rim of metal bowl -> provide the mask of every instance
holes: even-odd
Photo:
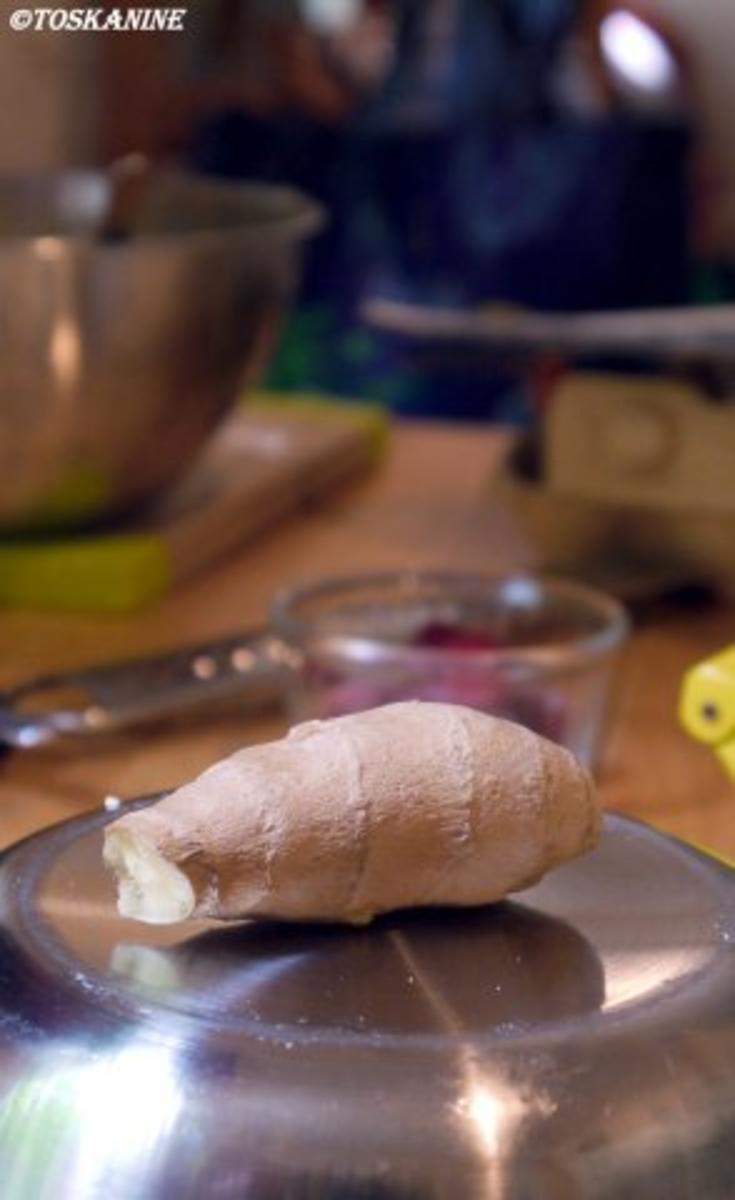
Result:
[[[129,254],[146,249],[171,247],[186,239],[188,245],[249,240],[271,230],[298,241],[317,232],[328,222],[328,213],[323,205],[301,190],[292,186],[252,181],[235,181],[180,171],[160,169],[157,176],[203,191],[217,192],[234,200],[239,196],[262,202],[263,213],[242,223],[201,229],[140,232],[127,239],[107,242],[96,237],[94,228],[66,232],[0,233],[0,249],[24,246],[39,253],[51,242],[72,248],[94,248],[96,253],[108,255]],[[59,171],[0,172],[0,190],[9,185],[40,187],[65,180],[104,183],[109,176],[105,170],[72,168]],[[277,210],[268,212],[269,206]]]
[[[550,575],[524,571],[474,573],[444,570],[399,570],[322,578],[280,590],[275,596],[271,610],[272,623],[276,631],[285,641],[303,651],[311,645],[320,644],[328,653],[356,661],[410,663],[452,659],[465,664],[470,660],[477,666],[522,665],[557,669],[579,667],[611,654],[623,644],[631,628],[630,619],[624,606],[613,597],[588,585]],[[450,599],[454,590],[463,586],[478,588],[512,583],[532,587],[544,594],[568,600],[585,609],[599,621],[599,628],[575,638],[535,644],[473,650],[404,645],[373,636],[320,632],[321,614],[312,618],[296,615],[300,606],[311,601],[346,595],[359,596],[361,589],[389,587],[406,597],[428,585],[437,589],[445,588]]]

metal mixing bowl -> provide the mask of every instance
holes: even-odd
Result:
[[[311,201],[290,189],[257,185],[234,185],[165,172],[151,174],[130,235],[111,239],[99,235],[115,193],[110,172],[75,171],[41,176],[0,178],[0,524],[5,529],[78,527],[117,517],[154,497],[182,473],[212,429],[264,365],[299,272],[299,245],[320,225],[322,212]]]

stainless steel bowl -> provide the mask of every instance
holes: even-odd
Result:
[[[321,222],[321,210],[308,199],[290,189],[257,185],[232,185],[165,172],[150,175],[129,235],[112,239],[100,235],[114,198],[114,175],[109,172],[77,171],[49,175],[0,179],[0,524],[14,529],[78,526],[116,517],[157,495],[187,466],[208,434],[263,366],[298,276],[300,244]]]

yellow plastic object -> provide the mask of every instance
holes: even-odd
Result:
[[[167,590],[171,579],[171,567],[168,549],[163,540],[154,534],[102,535],[48,540],[0,543],[0,606],[37,609],[125,612],[157,599]]]
[[[685,675],[680,697],[679,714],[682,725],[692,737],[711,746],[731,779],[735,780],[735,644],[720,653],[695,665]]]
[[[695,849],[722,864],[732,869],[735,869],[735,860],[719,852],[714,850],[710,846],[705,846],[687,839],[689,844]]]
[[[157,524],[155,518],[140,530],[46,537],[4,538],[0,530],[0,607],[80,611],[127,612],[159,599],[179,576],[171,554],[170,540],[176,531],[176,516]],[[374,405],[349,403],[319,395],[260,393],[247,401],[247,410],[256,416],[301,414],[312,423],[336,422],[341,428],[353,427],[360,436],[356,440],[365,446],[366,464],[380,461],[389,437],[389,421],[384,411]],[[56,512],[60,512],[63,499],[67,516],[73,503],[81,514],[85,498],[93,499],[94,479],[81,476],[53,498]],[[285,489],[297,504],[306,483],[288,483]],[[310,466],[307,473],[329,481],[333,476],[323,467]],[[230,500],[229,519],[237,516]],[[297,471],[304,474],[306,459]]]

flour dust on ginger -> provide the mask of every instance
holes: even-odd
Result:
[[[250,917],[366,923],[381,912],[424,905],[481,905],[528,887],[556,865],[594,847],[600,831],[600,813],[592,782],[569,751],[520,726],[459,705],[405,702],[333,719],[298,725],[282,740],[240,750],[150,807],[124,815],[106,828],[104,858],[118,878],[118,909],[124,916],[153,923],[169,923],[191,918],[236,919]]]

